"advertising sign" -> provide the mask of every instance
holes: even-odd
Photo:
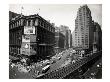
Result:
[[[24,34],[35,34],[35,27],[33,26],[24,26]]]
[[[28,55],[29,57],[30,53],[30,44],[27,42],[23,42],[21,46],[21,54]]]
[[[30,36],[26,35],[22,35],[22,42],[30,42]]]

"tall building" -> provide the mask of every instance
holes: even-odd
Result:
[[[91,12],[87,5],[84,5],[82,6],[78,9],[77,16],[75,20],[75,30],[73,35],[74,35],[73,39],[74,37],[74,41],[73,46],[76,47],[86,49],[92,49],[93,43],[93,36],[94,38],[93,31],[93,23],[92,19]]]
[[[65,36],[65,49],[70,48],[72,44],[71,39],[71,29],[70,31],[69,27],[62,25],[59,27],[61,33]]]
[[[72,32],[70,35],[70,49],[72,46]]]
[[[64,50],[65,42],[65,36],[60,32],[58,27],[55,27],[55,53],[58,53]]]
[[[53,56],[52,55],[54,54],[54,50],[55,36],[55,29],[53,25],[37,14],[38,15],[33,15],[25,16],[21,15],[16,17],[12,20],[9,21],[9,44],[10,52],[17,54],[21,54],[29,56],[32,56],[33,55],[39,58],[44,58],[49,55]]]
[[[98,49],[98,51],[102,50],[102,31],[100,25],[96,22],[94,22],[94,40],[93,47],[93,51],[97,51]]]
[[[72,34],[72,46],[74,49],[75,45],[75,31],[73,31]]]

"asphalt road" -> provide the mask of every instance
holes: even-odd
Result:
[[[61,68],[62,65],[62,63],[63,65],[66,60],[68,56],[69,58],[69,54],[70,54],[68,50],[64,52],[63,55],[60,60],[57,60],[56,63],[52,64],[51,63],[50,70],[49,69],[47,73],[58,69]]]

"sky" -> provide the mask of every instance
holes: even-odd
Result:
[[[37,14],[37,13],[45,19],[48,20],[50,20],[51,23],[55,23],[55,27],[56,26],[64,25],[69,27],[72,32],[74,31],[75,25],[75,21],[77,14],[78,8],[80,8],[80,6],[84,5],[82,4],[10,4],[9,6],[9,10],[20,14],[21,12],[25,15],[30,15]],[[102,5],[100,4],[87,4],[91,11],[92,19],[93,20],[96,22],[98,22],[102,27]],[[23,6],[23,10],[22,8]]]

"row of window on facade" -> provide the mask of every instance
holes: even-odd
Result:
[[[56,28],[52,27],[51,23],[50,25],[42,21],[39,21],[39,26],[40,26],[50,31],[54,32],[56,30],[54,29]]]
[[[14,22],[10,24],[10,29],[21,26],[23,26],[23,19],[21,19],[19,20]]]
[[[26,21],[22,19],[18,21],[13,22],[15,23],[10,24],[10,29],[21,26],[25,25],[23,26],[37,26],[38,25],[44,28],[45,28],[50,31],[54,32],[54,28],[50,25],[44,22],[39,20],[39,22],[37,18],[37,20],[26,20]]]
[[[82,33],[83,34],[79,35],[76,33],[75,32],[75,37],[78,38],[85,38],[83,37],[88,38],[88,33],[84,33],[86,34]]]
[[[20,44],[21,42],[21,34],[18,34],[22,32],[13,32],[15,33],[10,32],[10,44]]]
[[[80,17],[79,16],[78,20],[83,22],[89,22],[90,18],[91,17],[87,17],[84,16]],[[88,20],[89,21],[87,21],[87,20]],[[76,20],[76,22],[77,22],[77,21]]]
[[[89,47],[89,45],[87,44],[82,44],[76,43],[78,44],[74,44],[74,46],[79,47]]]
[[[86,38],[85,40],[83,39],[79,40],[81,39],[78,39],[74,42],[77,43],[84,43],[85,41],[85,44],[88,44],[88,40]]]
[[[41,33],[43,34],[39,34],[39,40],[37,40],[41,43],[46,43],[50,44],[50,41],[52,44],[52,41],[54,41],[54,38],[52,34],[46,33]],[[52,39],[53,37],[53,40]]]
[[[20,48],[16,47],[9,47],[9,52],[20,54]]]
[[[89,9],[85,6],[81,6],[83,7],[79,8],[80,13],[82,9],[83,12],[88,10]]]
[[[82,25],[81,28],[79,30],[84,31],[84,27]],[[77,31],[78,29],[78,25],[76,25],[75,31]],[[87,32],[89,29],[86,29]]]

